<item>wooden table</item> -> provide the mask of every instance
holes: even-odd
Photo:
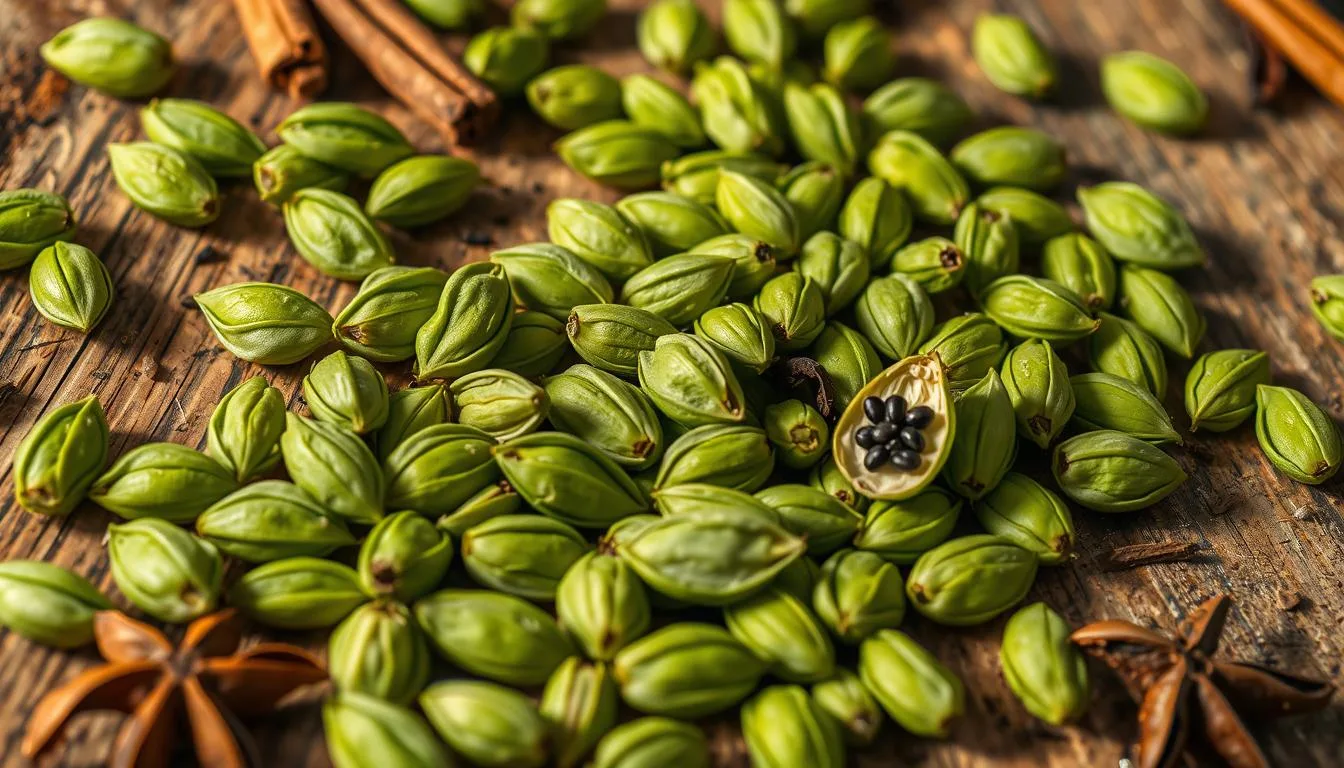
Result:
[[[1247,84],[1249,62],[1240,28],[1215,0],[1002,0],[903,0],[891,17],[901,45],[901,73],[938,76],[963,93],[989,124],[1008,122],[1040,127],[1066,140],[1077,180],[1132,179],[1173,200],[1188,215],[1212,258],[1209,269],[1181,276],[1211,323],[1202,349],[1252,347],[1270,350],[1277,381],[1299,388],[1339,415],[1344,369],[1339,347],[1309,314],[1306,285],[1314,274],[1344,270],[1344,161],[1339,153],[1342,115],[1299,86],[1279,113],[1251,112]],[[186,65],[168,93],[209,101],[266,134],[297,104],[260,84],[229,3],[218,0],[0,0],[0,188],[41,187],[68,195],[82,223],[78,240],[103,255],[119,292],[109,317],[88,337],[46,323],[30,304],[24,270],[0,274],[0,559],[38,558],[69,567],[115,594],[101,540],[111,516],[90,504],[64,520],[32,516],[13,504],[9,465],[16,445],[39,417],[60,405],[96,392],[108,410],[114,456],[151,439],[203,446],[207,418],[223,391],[259,372],[293,395],[305,365],[263,370],[226,354],[185,299],[195,292],[245,279],[287,283],[335,310],[354,289],[316,273],[287,245],[281,218],[244,183],[228,185],[223,216],[203,231],[177,229],[134,209],[111,179],[103,147],[139,137],[136,107],[69,84],[41,65],[35,48],[60,28],[96,12],[128,17],[171,38]],[[1176,454],[1193,479],[1152,511],[1128,515],[1077,514],[1080,554],[1071,566],[1043,570],[1031,598],[1045,600],[1074,622],[1118,616],[1169,629],[1200,600],[1223,590],[1238,598],[1223,646],[1228,654],[1342,682],[1344,530],[1338,481],[1313,490],[1275,472],[1259,453],[1250,427],[1223,438],[1199,435]],[[910,630],[965,677],[969,713],[946,744],[918,740],[896,730],[862,764],[1115,766],[1133,732],[1134,709],[1114,679],[1098,668],[1092,710],[1078,727],[1049,730],[1028,717],[1001,681],[997,659],[998,622],[969,631],[946,630],[912,619]],[[547,149],[557,134],[516,108],[498,140],[474,151],[491,185],[450,222],[395,242],[403,263],[453,265],[484,257],[492,248],[544,239],[544,205],[558,196],[617,197],[566,170]],[[1141,47],[1177,61],[1209,92],[1213,104],[1209,130],[1194,140],[1173,140],[1142,132],[1108,112],[1096,86],[1099,54]],[[968,54],[967,31],[979,12],[997,9],[1021,13],[1059,54],[1065,77],[1057,104],[1039,108],[996,92],[980,75]],[[55,652],[0,630],[0,764],[17,766],[21,727],[36,697],[94,661],[93,651]],[[1254,728],[1277,765],[1344,765],[1344,709]],[[287,711],[258,729],[269,765],[327,765],[315,706]],[[634,0],[613,0],[614,10],[582,50],[568,45],[557,56],[596,63],[619,75],[645,68],[634,48]],[[436,138],[378,89],[347,52],[336,45],[332,97],[379,107],[426,152],[442,149]],[[111,736],[115,716],[81,718],[56,765],[95,765]],[[1106,556],[1121,545],[1194,542],[1200,554],[1183,562],[1113,570]],[[1166,403],[1179,420],[1185,365],[1177,363]],[[287,638],[321,645],[317,635]]]

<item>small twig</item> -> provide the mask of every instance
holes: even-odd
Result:
[[[19,348],[20,353],[40,348],[57,344],[64,343],[67,339],[63,337],[63,338],[40,342],[39,342]]]
[[[1175,562],[1186,562],[1196,559],[1203,554],[1204,546],[1199,542],[1172,542],[1150,543],[1121,546],[1100,554],[1096,559],[1102,571],[1118,571],[1150,565]]]

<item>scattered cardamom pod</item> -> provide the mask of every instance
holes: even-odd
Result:
[[[385,498],[380,498],[380,504],[392,509],[410,509],[429,516],[449,513],[475,494],[498,479],[499,471],[492,460],[491,451],[496,444],[495,440],[479,429],[459,424],[440,423],[422,428],[407,436],[383,458],[381,474],[386,478]]]
[[[338,691],[363,693],[398,704],[409,704],[422,691],[429,679],[431,659],[425,639],[406,606],[392,601],[376,601],[359,606],[333,630],[329,639],[327,654],[328,675]]]
[[[559,582],[555,596],[556,613],[560,625],[591,659],[609,662],[616,653],[647,632],[651,619],[649,600],[644,585],[624,561],[599,551],[587,553],[569,568]]]
[[[442,30],[464,31],[470,28],[478,18],[484,15],[487,7],[484,0],[407,0],[407,5],[418,15],[427,22]]]
[[[379,174],[370,187],[364,208],[369,217],[403,228],[422,226],[449,216],[462,208],[481,181],[480,172],[476,164],[466,159],[444,155],[422,155],[407,158],[388,167]]]
[[[813,685],[811,695],[816,706],[839,724],[841,728],[841,734],[846,743],[859,748],[873,744],[885,719],[880,706],[855,673],[843,668],[837,668],[835,676],[830,679]]]
[[[595,123],[622,118],[621,85],[614,77],[594,67],[580,64],[573,64],[553,68],[530,80],[525,89],[527,100],[535,113],[550,125],[563,130],[576,130]]]
[[[1017,274],[1001,278],[985,287],[980,298],[985,313],[994,321],[1014,336],[1057,342],[1067,342],[1086,337],[1097,329],[1099,322],[1077,294],[1059,283],[1046,279]]]
[[[1072,417],[1076,406],[1076,399],[1067,368],[1048,341],[1041,340],[1029,340],[1013,348],[1005,357],[1001,371],[1001,377],[1016,416],[1018,433],[1044,450],[1048,448],[1062,432],[1065,426]]]
[[[580,438],[562,432],[543,432],[511,440],[493,448],[495,459],[505,478],[532,508],[544,515],[575,526],[587,528],[603,528],[624,517],[648,511],[649,499],[620,466]]]
[[[1105,373],[1083,373],[1070,378],[1076,404],[1073,419],[1082,431],[1115,430],[1152,443],[1181,442],[1181,438],[1165,409],[1156,397],[1146,389],[1124,378]]]
[[[670,323],[649,311],[617,304],[591,304],[575,306],[567,321],[566,332],[576,352],[588,363],[607,372],[625,376],[634,376],[638,369],[639,353],[654,350],[657,338],[678,332]]]
[[[483,522],[500,516],[516,514],[522,511],[522,498],[507,481],[501,480],[482,489],[453,510],[436,520],[436,527],[459,539],[469,529]]]
[[[937,355],[943,364],[948,385],[954,391],[964,390],[980,381],[988,371],[998,366],[1004,358],[1009,346],[997,324],[983,314],[970,313],[952,318],[933,328],[931,334],[917,349],[920,355]]]
[[[776,0],[725,0],[722,10],[722,27],[725,40],[730,50],[747,62],[758,63],[776,70],[781,69],[794,55],[797,45],[796,30]]]
[[[848,105],[843,94],[833,85],[822,83],[805,86],[787,83],[784,89],[784,110],[791,135],[800,155],[807,160],[824,163],[834,169],[843,180],[853,175],[861,154],[863,130],[858,113]]]
[[[1206,262],[1206,256],[1184,216],[1169,203],[1141,186],[1127,182],[1108,182],[1089,187],[1080,187],[1077,194],[1089,230],[1114,258],[1128,264],[1167,271],[1203,266]]]
[[[171,44],[161,36],[125,20],[108,17],[93,17],[84,19],[62,30],[40,47],[39,52],[45,63],[70,79],[118,98],[133,99],[151,95],[165,86],[176,70]]]
[[[412,155],[414,150],[400,131],[384,118],[355,104],[342,102],[315,102],[292,112],[276,129],[277,136],[304,156],[350,173],[371,178],[391,165]]]
[[[685,149],[695,149],[704,146],[708,140],[700,121],[699,114],[680,91],[649,75],[638,73],[624,77],[620,82],[620,103],[625,113],[635,124],[653,129],[663,134],[676,146]]]
[[[575,435],[596,448],[618,464],[639,469],[650,467],[662,455],[663,443],[662,430],[651,401],[639,388],[606,372],[588,365],[578,364],[558,375],[546,377],[545,391],[550,401],[549,419],[557,430]]]
[[[625,120],[609,120],[584,127],[567,135],[555,143],[554,150],[571,169],[595,181],[621,189],[642,189],[653,185],[659,181],[664,164],[676,158],[681,150],[661,131]]]
[[[303,489],[291,483],[275,480],[267,480],[246,486],[224,497],[201,512],[195,523],[196,533],[226,554],[251,563],[262,563],[306,556],[319,557],[327,555],[339,547],[354,544],[356,540],[342,520],[331,516]]]
[[[662,413],[674,421],[688,427],[714,423],[737,423],[745,419],[745,400],[741,386],[726,356],[704,339],[690,334],[676,333],[658,337],[652,351],[640,351],[638,358],[638,377],[640,386]]]
[[[631,275],[622,287],[619,298],[620,303],[651,312],[675,326],[688,326],[707,311],[719,305],[726,296],[735,263],[730,257],[695,253],[685,253],[661,259]]]
[[[798,222],[791,204],[784,195],[768,183],[754,177],[726,169],[719,172],[719,180],[716,192],[716,202],[719,212],[736,231],[770,244],[782,258],[791,256],[798,251],[800,234]]]
[[[828,164],[815,161],[809,161],[796,166],[778,180],[775,185],[793,209],[794,217],[798,224],[799,242],[803,242],[820,231],[833,229],[838,211],[844,199],[845,189],[844,178]]]
[[[884,277],[871,279],[855,304],[855,315],[859,329],[878,351],[889,360],[901,360],[915,353],[918,348],[929,336],[933,328],[934,310],[926,290],[912,277],[898,272]]]
[[[1202,428],[1214,432],[1226,432],[1238,426],[1256,411],[1256,387],[1269,383],[1271,378],[1269,356],[1264,351],[1241,349],[1230,349],[1207,353],[1196,360],[1188,373],[1184,387],[1184,402],[1191,421],[1191,432]]]
[[[536,30],[553,40],[573,39],[585,35],[605,15],[607,8],[606,0],[520,0],[512,6],[511,21],[515,27]]]
[[[523,311],[515,314],[506,340],[491,362],[491,366],[529,377],[544,376],[552,371],[570,348],[564,322],[543,313],[534,311]]]
[[[839,723],[828,714],[799,685],[774,685],[764,689],[741,706],[741,726],[745,744],[753,765],[779,767],[795,765],[819,768],[842,768],[845,764],[845,748]]]
[[[588,551],[589,547],[582,535],[568,524],[542,515],[521,514],[495,517],[467,530],[461,537],[462,558],[467,571],[475,581],[491,589],[537,601],[553,601],[559,583],[565,572]]]
[[[1324,275],[1312,279],[1310,294],[1312,312],[1325,330],[1337,338],[1344,340],[1344,275]]]
[[[31,262],[40,252],[60,241],[68,241],[73,237],[77,227],[74,214],[65,198],[60,195],[39,190],[24,188],[0,192],[0,271],[16,268]]]
[[[896,65],[896,57],[892,50],[892,40],[886,28],[874,16],[862,16],[837,22],[827,31],[823,43],[823,77],[827,82],[847,91],[870,91],[888,82]]]
[[[703,623],[681,622],[664,627],[637,640],[620,651],[614,659],[612,671],[624,702],[638,711],[683,719],[693,719],[720,712],[737,704],[754,690],[765,671],[767,665],[721,627]]]
[[[666,192],[644,192],[628,196],[616,203],[615,208],[643,231],[653,256],[660,259],[694,249],[700,244],[728,233],[728,224],[713,208],[677,194]]]
[[[377,765],[447,765],[450,757],[423,719],[411,710],[376,697],[344,690],[324,701],[322,712],[327,750],[334,764],[340,768],[373,768]]]
[[[20,506],[31,512],[51,516],[66,516],[81,502],[104,468],[108,450],[108,427],[102,406],[96,396],[91,396],[59,407],[39,419],[20,442],[14,454],[12,468],[15,499]]]
[[[207,428],[207,453],[233,474],[239,484],[254,480],[270,471],[280,461],[279,438],[285,427],[285,402],[282,393],[259,375],[245,381],[226,393],[216,407]]]
[[[1091,692],[1085,655],[1070,639],[1071,630],[1065,620],[1041,601],[1018,610],[1006,623],[1000,648],[1000,660],[1006,682],[1028,711],[1045,722],[1058,726],[1080,717],[1088,706]]]
[[[825,299],[815,281],[799,272],[787,272],[773,278],[764,285],[754,300],[754,306],[770,323],[779,349],[790,351],[803,349],[812,343],[821,332],[825,324]]]
[[[902,565],[914,563],[920,555],[944,542],[952,534],[964,501],[939,487],[930,487],[908,499],[897,501],[877,501],[869,506],[863,524],[854,540],[854,546],[859,550],[876,554],[889,562]]]
[[[276,284],[256,282],[245,282],[218,287],[193,297],[219,342],[233,354],[244,360],[264,365],[287,365],[306,358],[332,339],[332,319],[325,309],[294,289]]]
[[[472,680],[444,680],[430,685],[418,698],[420,706],[434,728],[452,750],[475,765],[490,766],[513,766],[517,768],[539,768],[545,764],[550,753],[551,732],[531,698],[519,692],[494,683]]]
[[[604,735],[615,726],[620,706],[618,691],[609,667],[604,662],[590,663],[577,656],[568,658],[553,674],[543,690],[539,704],[540,713],[550,726],[556,768],[575,768]]]
[[[760,418],[771,444],[775,447],[780,461],[786,466],[795,469],[807,469],[822,459],[830,451],[830,431],[827,422],[815,408],[798,400],[790,399],[768,406]]]
[[[42,250],[33,261],[29,273],[29,288],[33,305],[43,317],[57,325],[87,334],[103,319],[115,294],[112,278],[103,262],[89,249],[77,244],[58,241]]]
[[[636,29],[637,46],[645,59],[654,66],[678,74],[684,74],[695,64],[714,55],[717,45],[716,35],[708,19],[693,0],[657,0],[639,13]]]
[[[974,506],[975,515],[987,532],[1007,540],[1036,554],[1041,564],[1050,565],[1066,563],[1072,558],[1075,539],[1072,515],[1065,503],[1055,493],[1029,477],[1016,472],[1008,472],[1001,482]]]
[[[450,388],[459,423],[478,428],[498,440],[506,440],[533,432],[545,421],[549,410],[549,400],[544,389],[519,375],[502,369],[488,369],[466,375],[454,381]]]
[[[905,245],[893,254],[890,266],[893,273],[899,273],[914,279],[929,295],[949,290],[960,284],[965,274],[966,260],[960,248],[950,240],[940,237],[931,237]]]
[[[1303,394],[1295,389],[1262,384],[1256,387],[1256,434],[1262,451],[1275,467],[1297,481],[1311,485],[1321,484],[1336,474],[1344,457],[1344,450],[1339,429],[1333,418]]]
[[[1056,187],[1062,182],[1068,170],[1064,146],[1059,140],[1039,130],[1017,126],[1000,126],[976,134],[961,141],[949,152],[949,159],[968,180],[983,187],[991,187],[1000,185],[1047,191]]]
[[[423,381],[439,378],[452,378],[485,368],[507,339],[514,308],[511,291],[502,267],[494,263],[477,262],[464,265],[451,274],[445,284],[434,313],[416,333],[416,379]]]
[[[904,194],[881,179],[870,176],[858,182],[846,199],[839,213],[837,229],[840,235],[865,249],[872,271],[889,263],[896,252],[907,240],[913,228],[913,214]]]
[[[317,362],[302,382],[303,396],[315,418],[361,435],[378,430],[387,420],[389,405],[388,386],[382,374],[367,360],[361,357],[352,357],[343,351],[337,351]]]
[[[753,307],[740,303],[734,303],[712,308],[704,312],[694,323],[694,333],[724,354],[733,364],[757,373],[763,372],[775,359],[776,341],[768,320]]]
[[[727,299],[735,301],[745,301],[755,296],[763,285],[775,274],[777,264],[775,248],[766,242],[740,234],[733,233],[715,237],[696,245],[690,252],[704,254],[728,256],[734,260],[734,266],[728,289]]]
[[[311,187],[296,191],[282,206],[287,232],[291,242],[302,257],[322,273],[343,280],[362,280],[375,271],[390,266],[395,259],[391,246],[383,235],[353,199],[343,193]]]
[[[339,426],[306,418],[293,413],[285,413],[286,428],[280,439],[281,451],[286,468],[294,482],[332,513],[355,523],[374,523],[383,518],[384,476],[375,457],[359,436]]]
[[[755,498],[776,512],[783,528],[807,540],[809,554],[815,556],[828,555],[850,543],[862,527],[864,519],[861,514],[830,494],[807,485],[781,484],[761,489],[755,493]]]
[[[390,394],[388,404],[388,416],[384,424],[374,435],[374,448],[380,461],[384,460],[402,443],[413,434],[427,427],[450,422],[452,414],[452,400],[443,384],[432,384],[427,386],[411,387]]]
[[[671,443],[663,457],[653,484],[655,491],[687,484],[707,484],[752,493],[766,483],[775,465],[774,451],[763,429],[737,424],[711,424],[691,429]]]
[[[214,610],[220,593],[223,570],[222,558],[216,547],[168,521],[156,518],[142,518],[123,524],[110,524],[107,528],[107,548],[114,582],[125,597],[137,607],[158,620],[170,623],[184,623]]]
[[[864,513],[868,507],[869,500],[857,492],[853,485],[838,467],[833,454],[813,467],[809,475],[809,484],[831,495],[856,511]]]
[[[812,344],[811,356],[827,372],[834,390],[836,407],[843,411],[862,388],[875,377],[882,367],[875,348],[862,333],[836,321],[828,321]]]
[[[266,146],[255,134],[227,115],[200,101],[168,98],[152,100],[140,113],[141,125],[148,138],[155,143],[173,148],[196,159],[213,177],[246,177],[252,173],[252,166],[266,153]]]
[[[1054,89],[1058,76],[1056,61],[1023,19],[1009,14],[981,14],[977,19],[972,33],[971,46],[974,59],[989,80],[998,88],[1007,93],[1033,99],[1041,99]]]
[[[820,231],[806,240],[796,263],[796,270],[817,285],[825,300],[825,313],[829,317],[848,307],[863,291],[868,282],[870,271],[869,259],[861,246],[844,239],[832,232]]]
[[[1099,316],[1101,324],[1097,331],[1088,339],[1090,364],[1093,370],[1119,376],[1145,388],[1159,398],[1165,395],[1168,377],[1166,364],[1162,349],[1158,342],[1137,325],[1129,320],[1102,312]]]
[[[518,686],[542,685],[560,664],[575,652],[574,647],[549,613],[519,597],[485,590],[444,589],[416,601],[413,610],[417,622],[438,653],[451,663],[467,672],[498,682]]]
[[[311,187],[342,191],[348,186],[350,176],[346,171],[305,156],[289,144],[282,144],[269,150],[255,161],[252,170],[255,185],[261,199],[265,202],[277,205],[284,203],[298,190]]]
[[[981,194],[975,201],[983,208],[995,211],[1008,216],[1017,228],[1022,243],[1029,246],[1041,244],[1053,238],[1075,231],[1076,227],[1067,209],[1059,203],[1035,191],[1012,187],[994,187]]]
[[[243,573],[228,592],[227,603],[236,607],[253,620],[265,626],[293,630],[322,629],[334,626],[370,598],[360,589],[356,572],[347,565],[315,557],[294,557],[264,564]]]
[[[58,648],[74,648],[93,642],[93,618],[96,611],[113,609],[112,603],[84,578],[54,564],[30,560],[11,560],[0,564],[0,626],[35,642]]]
[[[787,167],[764,155],[750,152],[736,152],[721,150],[707,150],[686,155],[664,163],[660,172],[662,188],[706,205],[714,206],[720,171],[729,170],[756,178],[773,185],[786,171]]]
[[[860,646],[858,673],[863,684],[896,723],[912,734],[928,738],[946,738],[952,722],[964,713],[964,686],[958,677],[906,634],[894,629],[880,629]]]
[[[907,611],[902,578],[897,567],[876,553],[860,550],[844,549],[835,553],[824,562],[812,596],[812,603],[817,615],[839,640],[855,646],[879,630],[898,627]],[[835,672],[844,674],[840,668]]]
[[[1104,56],[1100,68],[1102,91],[1113,110],[1142,127],[1169,134],[1190,134],[1199,131],[1207,121],[1209,100],[1184,71],[1169,61],[1144,51],[1127,51]]]
[[[1044,277],[1062,285],[1076,293],[1090,310],[1109,310],[1114,302],[1117,291],[1116,267],[1112,257],[1100,243],[1080,233],[1071,233],[1052,238],[1044,244],[1041,255],[1041,267]]]
[[[996,487],[1011,467],[1017,455],[1015,414],[1012,401],[998,373],[991,368],[982,380],[964,391],[956,399],[957,438],[953,442],[941,476],[955,493],[973,501],[981,499]]]
[[[710,62],[697,66],[690,87],[692,100],[697,104],[706,133],[714,144],[726,151],[738,153],[758,152],[772,157],[780,155],[784,148],[785,131],[784,118],[773,94],[751,78],[744,63],[727,56],[720,56]]]
[[[408,510],[385,517],[370,530],[360,547],[358,559],[358,579],[363,592],[372,597],[388,597],[408,604],[435,589],[443,579],[454,557],[453,539],[416,511]]]
[[[646,716],[629,721],[614,728],[600,740],[592,757],[591,768],[654,768],[658,766],[675,766],[679,768],[710,768],[711,762],[709,743],[701,729],[693,724],[662,717]]]
[[[238,482],[231,471],[212,458],[185,446],[171,443],[145,443],[133,449],[121,457],[97,479],[89,490],[90,500],[126,519],[152,517],[178,523],[190,522],[213,504],[238,489]]]
[[[906,582],[907,597],[912,607],[935,623],[952,626],[972,626],[986,622],[1023,599],[1034,581],[1038,565],[1037,554],[1021,547],[1007,539],[990,535],[971,535],[952,539],[923,554],[915,563]]]
[[[872,174],[908,195],[916,216],[931,224],[950,225],[955,222],[961,210],[970,200],[970,190],[966,181],[959,172],[936,147],[917,134],[903,130],[893,130],[882,135],[868,156],[868,166]]]
[[[615,208],[601,203],[571,198],[561,198],[551,202],[546,209],[549,236],[552,242],[568,250],[597,269],[613,281],[623,282],[642,269],[653,264],[653,257],[649,243],[638,225]]]
[[[974,114],[961,96],[939,81],[920,77],[907,77],[893,80],[878,88],[865,99],[862,106],[862,113],[869,127],[868,135],[880,135],[896,130],[913,132],[936,145],[946,145],[974,121]]]
[[[957,221],[954,236],[954,245],[961,254],[964,265],[964,282],[974,296],[979,296],[989,284],[1002,277],[1017,273],[1020,265],[1020,245],[1017,229],[1010,217],[993,210],[982,208],[978,202],[966,205]]]
[[[1187,475],[1177,462],[1159,448],[1137,438],[1116,431],[1095,431],[1082,434],[1064,441],[1054,448],[1052,470],[1057,483],[1066,496],[1086,508],[1101,512],[1125,512],[1143,509],[1160,501],[1185,482]]]
[[[172,148],[148,142],[109,143],[106,149],[113,174],[118,186],[136,206],[159,218],[182,227],[203,227],[219,217],[221,198],[215,181],[197,160]]]
[[[1151,269],[1126,265],[1119,270],[1120,305],[1122,309],[1135,324],[1172,352],[1187,359],[1192,357],[1206,331],[1206,320],[1184,288],[1170,275]]]
[[[337,340],[350,351],[370,360],[381,362],[396,362],[408,359],[414,355],[414,344],[417,331],[433,314],[448,275],[438,268],[392,266],[377,269],[365,278],[355,296],[335,318],[332,328]]]

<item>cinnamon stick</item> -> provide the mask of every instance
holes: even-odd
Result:
[[[328,81],[328,61],[327,52],[304,0],[234,0],[234,5],[255,60],[263,78],[273,86],[287,91],[291,96],[309,98],[324,90]]]
[[[1344,106],[1344,27],[1310,0],[1225,0],[1226,4],[1259,31],[1268,44],[1283,54],[1304,77],[1335,103]]]
[[[469,144],[485,135],[498,117],[499,105],[494,92],[445,51],[431,32],[412,15],[399,0],[313,0],[318,10],[377,80],[396,98],[437,130],[452,144]]]

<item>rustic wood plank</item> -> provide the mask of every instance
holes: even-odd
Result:
[[[1235,346],[1270,349],[1277,379],[1297,387],[1341,415],[1344,369],[1339,346],[1311,319],[1303,287],[1315,273],[1344,270],[1344,160],[1337,149],[1341,114],[1299,88],[1280,114],[1249,113],[1240,29],[1216,0],[1123,0],[1082,4],[1067,0],[906,0],[888,15],[900,41],[902,72],[941,77],[966,96],[988,124],[1010,122],[1038,126],[1066,139],[1079,184],[1107,178],[1133,179],[1170,198],[1189,216],[1211,254],[1211,268],[1181,276],[1211,321],[1203,350]],[[237,361],[219,347],[197,313],[179,303],[193,292],[246,279],[288,283],[336,310],[354,290],[317,274],[286,245],[282,222],[244,183],[231,185],[222,219],[198,233],[169,227],[132,208],[110,178],[103,147],[138,136],[136,107],[69,85],[40,65],[35,47],[61,27],[94,12],[125,16],[170,36],[187,65],[168,92],[203,98],[266,133],[296,105],[260,84],[228,4],[203,0],[63,0],[46,3],[0,0],[0,188],[37,185],[69,195],[83,223],[79,240],[102,254],[120,292],[113,313],[87,338],[48,325],[32,308],[22,270],[0,275],[0,384],[14,384],[0,399],[0,559],[41,558],[72,568],[114,593],[100,541],[111,516],[91,506],[64,520],[39,519],[13,506],[9,463],[16,445],[38,417],[58,405],[95,391],[107,406],[115,454],[150,439],[202,445],[206,419],[222,391],[259,372],[293,395],[304,365],[268,370]],[[1227,590],[1239,600],[1226,636],[1227,653],[1341,681],[1344,561],[1340,481],[1309,489],[1274,472],[1245,428],[1225,437],[1195,436],[1177,454],[1193,480],[1153,510],[1125,517],[1078,513],[1080,552],[1073,566],[1044,570],[1031,598],[1045,600],[1075,623],[1113,615],[1168,629],[1202,598]],[[1002,684],[996,654],[1001,621],[970,630],[947,630],[912,619],[911,631],[968,680],[970,712],[948,743],[935,743],[893,735],[861,759],[863,765],[1114,765],[1132,736],[1134,709],[1115,682],[1098,669],[1094,707],[1079,726],[1050,730],[1031,720]],[[492,185],[451,221],[395,241],[404,263],[452,265],[483,257],[494,247],[544,238],[544,205],[553,197],[571,195],[610,200],[617,195],[569,174],[547,150],[556,135],[523,111],[510,114],[498,139],[472,152]],[[1211,129],[1199,138],[1178,141],[1145,133],[1106,111],[1095,82],[1100,53],[1142,47],[1177,61],[1211,92]],[[980,76],[969,56],[966,32],[978,13],[995,9],[1021,13],[1060,54],[1068,76],[1057,102],[1039,107],[999,94]],[[93,662],[92,652],[56,653],[0,632],[0,765],[15,765],[23,722],[37,695]],[[1344,711],[1337,705],[1325,714],[1254,726],[1275,764],[1344,764]],[[620,75],[645,68],[633,48],[632,19],[639,0],[613,0],[613,13],[587,42],[558,51],[560,59],[589,61]],[[259,729],[268,765],[326,765],[315,706],[291,710]],[[381,92],[338,44],[331,97],[354,100],[383,110],[424,151],[441,150],[436,138]],[[1116,547],[1171,541],[1199,543],[1199,559],[1113,571],[1103,557]],[[95,765],[117,720],[99,716],[79,723],[55,765]],[[1186,364],[1174,361],[1166,403],[1177,416]],[[318,634],[285,638],[321,646]]]

